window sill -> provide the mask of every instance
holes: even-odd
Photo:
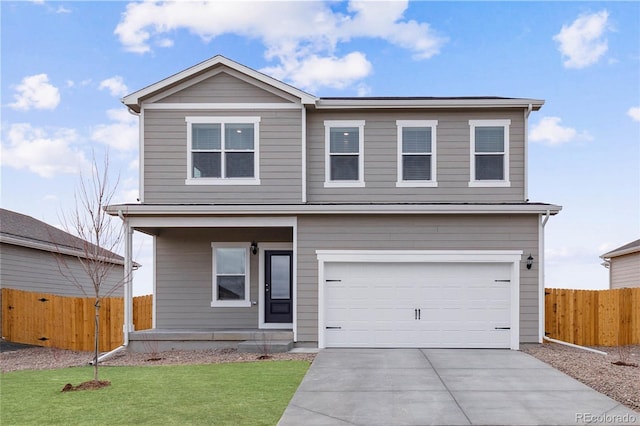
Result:
[[[487,180],[485,181],[470,181],[468,184],[469,187],[510,187],[510,181],[503,181]]]
[[[413,181],[397,181],[396,183],[396,187],[437,187],[438,185],[439,184],[435,181],[424,181],[417,180]]]
[[[365,187],[365,182],[361,181],[330,181],[324,183],[324,187],[327,188],[346,188],[361,187]]]
[[[251,307],[252,305],[250,301],[246,301],[242,300],[244,301],[212,301],[211,303],[211,307]]]
[[[230,179],[214,178],[189,178],[185,180],[185,185],[260,185],[261,183],[260,179],[252,178],[234,178]]]

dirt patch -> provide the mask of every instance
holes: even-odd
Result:
[[[87,390],[94,390],[101,389],[107,387],[111,385],[111,381],[91,380],[82,383],[78,385],[74,386],[69,383],[62,388],[61,392],[65,392]]]

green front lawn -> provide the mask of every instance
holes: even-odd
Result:
[[[77,385],[93,377],[91,367],[70,368],[53,370],[7,372],[0,376],[0,422],[3,426],[14,425],[40,425],[59,424],[70,425],[131,424],[176,425],[275,425],[288,404],[309,366],[307,361],[263,361],[259,362],[201,365],[133,367],[100,367],[100,380],[111,380],[111,386],[98,390],[60,392],[66,383]]]

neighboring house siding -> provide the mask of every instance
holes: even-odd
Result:
[[[272,89],[275,93],[267,91],[255,86],[258,82],[249,83],[233,76],[225,72],[222,72],[216,75],[163,98],[157,101],[159,103],[276,103],[289,102],[286,98],[291,98],[291,95],[286,94],[275,89]]]
[[[640,253],[634,253],[626,255],[611,258],[610,263],[610,284],[611,288],[640,287]]]
[[[222,307],[212,308],[212,242],[245,242],[258,241],[259,244],[265,242],[292,242],[292,230],[279,228],[253,229],[217,228],[219,229],[165,229],[155,238],[156,264],[156,286],[155,290],[156,328],[167,329],[257,328],[258,320],[258,305],[253,305],[249,308]],[[258,301],[258,272],[259,259],[258,255],[250,255],[250,300]]]
[[[151,203],[297,203],[301,202],[302,192],[301,182],[302,164],[302,112],[298,110],[239,110],[235,111],[195,110],[144,110],[144,133],[145,137],[144,158],[144,203]],[[218,116],[222,117],[235,116],[260,117],[259,150],[259,171],[260,185],[185,185],[187,174],[187,124],[184,118],[188,116]]]
[[[386,215],[348,216],[336,215],[332,216],[299,216],[298,221],[298,268],[297,335],[298,341],[317,342],[318,312],[318,266],[316,250],[345,249],[362,250],[523,250],[520,274],[520,342],[538,342],[538,241],[539,219],[537,215],[406,215],[398,216]],[[526,259],[530,252],[536,260],[531,270],[526,269]]]
[[[27,248],[9,244],[0,244],[0,287],[16,289],[25,291],[54,294],[64,296],[88,297],[96,295],[93,285],[79,263],[78,259],[70,256],[64,256],[65,267],[51,252]],[[108,277],[100,291],[101,295],[106,295],[115,289],[113,296],[122,296],[123,267],[115,264],[109,273]]]
[[[478,111],[460,110],[436,110],[338,111],[328,112],[320,110],[307,112],[308,158],[308,201],[313,202],[499,202],[523,202],[525,198],[525,154],[524,117],[522,108]],[[436,166],[438,188],[417,188],[396,187],[397,167],[397,131],[396,120],[437,120]],[[509,153],[510,187],[469,187],[470,173],[470,130],[469,121],[480,119],[511,119],[509,136],[510,142]],[[325,188],[325,120],[364,120],[364,148],[365,188]]]

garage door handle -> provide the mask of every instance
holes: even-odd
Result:
[[[421,309],[414,309],[414,319],[416,320],[420,320],[421,318]]]
[[[325,282],[341,282],[341,280],[337,279],[326,279]]]
[[[497,282],[501,282],[508,283],[512,281],[509,279],[497,279],[493,281]]]
[[[510,327],[494,327],[494,329],[499,330],[510,330]]]
[[[341,329],[341,327],[339,326],[326,326],[326,329]]]

